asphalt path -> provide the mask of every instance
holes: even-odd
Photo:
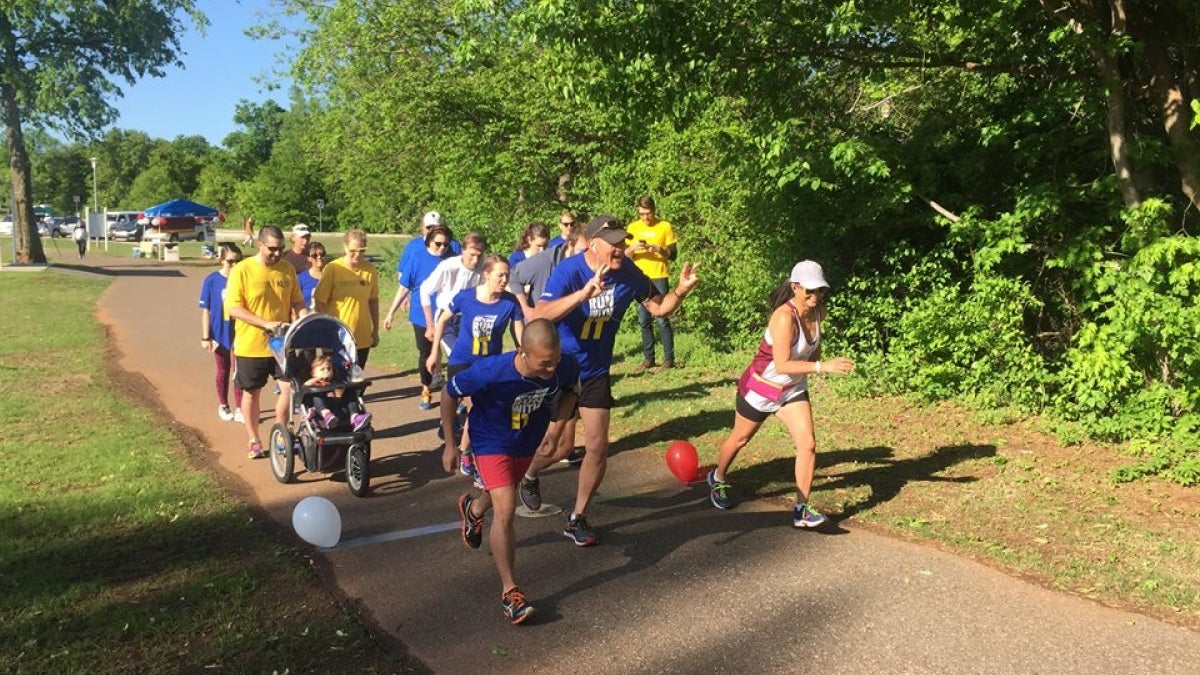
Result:
[[[437,673],[878,673],[1196,673],[1200,662],[1200,634],[1153,619],[1038,587],[967,559],[864,531],[848,521],[825,533],[792,530],[788,512],[778,502],[750,502],[726,513],[712,509],[701,485],[681,486],[668,472],[660,454],[650,448],[616,454],[590,518],[601,534],[601,545],[581,550],[562,537],[562,516],[518,518],[518,577],[539,613],[530,624],[513,628],[500,616],[498,579],[485,546],[470,551],[460,541],[455,500],[468,487],[466,478],[441,473],[434,414],[417,410],[415,373],[367,370],[375,382],[366,401],[375,418],[371,495],[361,499],[325,474],[300,474],[297,484],[278,484],[265,460],[248,460],[242,427],[217,419],[211,357],[199,349],[197,295],[206,269],[91,254],[85,268],[113,278],[97,309],[101,321],[110,327],[122,368],[144,381],[182,434],[195,434],[203,441],[203,461],[290,535],[292,509],[304,496],[321,495],[335,502],[343,521],[342,542],[334,550],[316,551],[345,595],[359,603],[371,622],[408,646],[409,652]],[[542,478],[546,501],[565,507],[573,500],[575,469],[559,464]],[[412,339],[406,325],[383,339]],[[79,262],[63,254],[60,264],[73,267]]]

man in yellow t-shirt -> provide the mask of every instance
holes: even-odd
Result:
[[[348,231],[343,237],[344,255],[326,265],[313,295],[315,310],[335,316],[350,328],[354,337],[359,368],[365,367],[370,349],[378,344],[379,304],[378,273],[372,264],[366,260],[367,244],[367,235],[362,229]]]
[[[294,310],[299,317],[307,313],[297,280],[295,268],[281,258],[285,247],[281,230],[274,226],[263,226],[258,233],[258,254],[242,261],[231,271],[226,291],[226,305],[229,316],[235,320],[234,353],[237,365],[236,383],[244,392],[241,404],[245,427],[249,436],[249,457],[253,459],[266,456],[258,435],[261,390],[271,375],[279,382],[280,390],[275,409],[277,422],[286,424],[290,413],[290,385],[284,378],[268,342],[268,334],[289,321]]]
[[[657,218],[654,199],[648,196],[642,196],[636,201],[638,219],[628,224],[625,228],[628,234],[626,254],[648,278],[659,294],[665,295],[669,288],[669,276],[668,263],[677,257],[676,239],[670,222]],[[640,303],[637,309],[642,335],[642,346],[644,358],[641,368],[647,369],[655,367],[655,345],[652,318],[658,325],[663,347],[663,368],[671,368],[675,366],[673,331],[669,318],[655,318]]]

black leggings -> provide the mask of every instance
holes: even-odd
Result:
[[[432,375],[427,369],[425,364],[432,352],[433,343],[425,337],[425,333],[426,327],[413,324],[414,333],[419,354],[418,359],[418,366],[422,385],[427,388],[431,386],[432,382]]]

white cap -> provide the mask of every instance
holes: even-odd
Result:
[[[430,211],[424,215],[422,223],[423,227],[429,227],[442,225],[442,219],[440,213],[436,211]]]
[[[292,234],[295,236],[310,236],[311,234],[308,225],[303,223],[297,223],[292,229]]]
[[[821,266],[816,262],[809,260],[798,262],[793,268],[789,280],[793,283],[798,283],[807,290],[811,290],[819,288],[828,288],[829,286],[825,279]]]

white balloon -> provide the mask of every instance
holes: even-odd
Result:
[[[305,541],[314,545],[327,548],[336,546],[340,539],[341,531],[341,518],[336,506],[325,497],[311,496],[303,499],[295,507],[292,520],[295,531]]]

